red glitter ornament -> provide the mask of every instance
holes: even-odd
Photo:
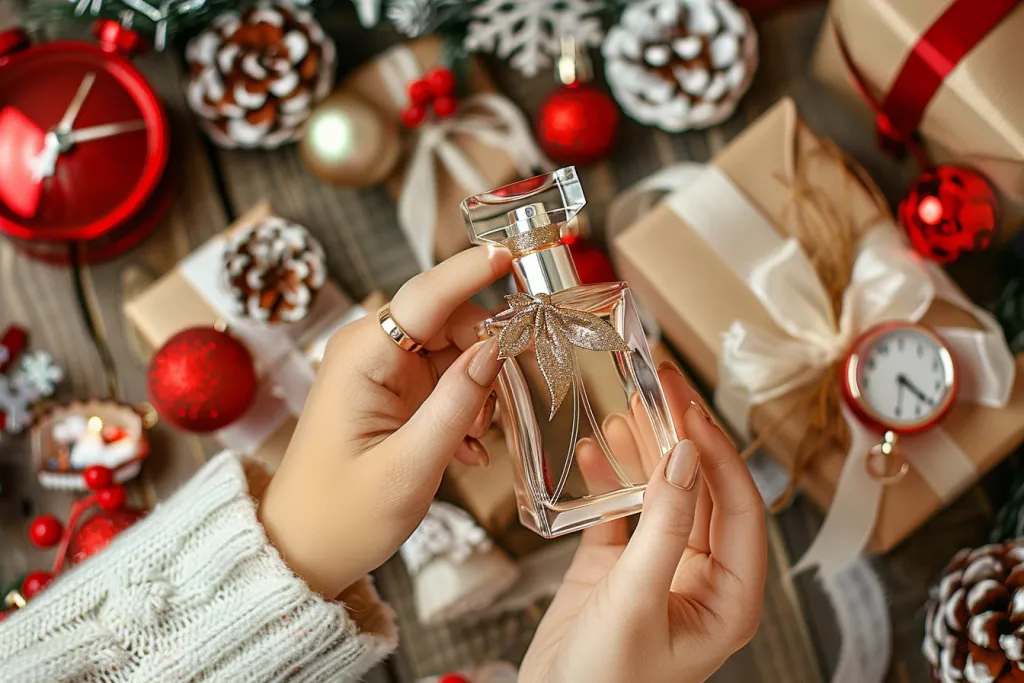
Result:
[[[601,160],[609,154],[617,138],[619,125],[619,110],[609,94],[591,85],[577,82],[567,86],[560,87],[550,94],[539,110],[536,122],[536,132],[540,146],[551,159],[561,165],[571,164],[580,166]]]
[[[80,525],[71,537],[67,553],[68,560],[72,565],[76,565],[105,548],[120,532],[126,529],[142,518],[143,513],[134,509],[121,507],[117,509],[101,511],[93,515]]]
[[[993,187],[985,177],[971,169],[953,165],[941,165],[920,175],[913,183],[898,209],[899,220],[915,249],[925,257],[946,264],[956,261],[966,252],[982,251],[990,247],[1000,220],[1000,207]]]
[[[22,583],[21,590],[22,595],[26,600],[30,599],[52,581],[53,576],[50,572],[42,571],[34,571],[27,574]]]
[[[47,548],[56,544],[60,539],[63,531],[63,527],[60,521],[53,515],[46,514],[36,517],[30,524],[28,534],[29,539],[32,544],[38,548]]]
[[[257,379],[252,356],[243,344],[228,334],[212,328],[197,327],[184,330],[173,336],[154,356],[148,369],[147,386],[149,400],[161,417],[181,429],[199,433],[213,431],[227,426],[242,416],[252,403],[257,389]]]

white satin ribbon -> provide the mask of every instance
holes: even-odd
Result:
[[[935,299],[944,299],[974,316],[984,329],[944,328],[937,330],[949,344],[956,358],[961,387],[960,400],[992,407],[1004,407],[1014,384],[1015,364],[996,321],[987,312],[973,305],[935,264],[925,263],[908,249],[893,224],[883,220],[861,240],[839,320],[835,321],[826,291],[797,240],[781,236],[774,227],[718,167],[684,164],[661,171],[624,195],[610,213],[612,235],[627,224],[653,192],[672,190],[665,203],[710,245],[726,266],[748,286],[783,334],[736,320],[723,337],[715,405],[738,432],[748,437],[750,409],[818,381],[826,369],[845,354],[858,335],[874,325],[891,320],[919,321]],[[881,437],[844,408],[843,416],[850,428],[851,444],[834,498],[821,531],[795,571],[817,566],[825,577],[837,574],[862,552],[873,531],[884,486],[866,474],[864,459]],[[900,439],[900,444],[910,463],[944,501],[953,498],[976,477],[975,468],[956,442],[937,427],[924,434]]]
[[[399,224],[422,270],[428,269],[434,265],[438,181],[437,170],[439,164],[470,196],[493,188],[453,140],[453,136],[469,135],[513,158],[520,176],[528,176],[551,165],[537,146],[531,133],[529,123],[518,108],[507,98],[495,93],[481,93],[460,99],[458,114],[448,118],[424,121],[415,131],[415,143],[406,168],[397,208]],[[408,105],[407,88],[409,83],[423,76],[422,68],[413,52],[405,45],[397,45],[378,58],[385,87],[398,108]]]
[[[304,350],[309,345],[317,346],[339,327],[338,320],[348,320],[353,306],[332,283],[319,292],[307,317],[293,324],[270,325],[233,315],[231,299],[222,287],[223,255],[228,242],[224,236],[215,236],[187,257],[177,266],[180,273],[218,316],[226,321],[231,334],[241,341],[253,355],[262,381],[253,405],[240,419],[218,432],[217,436],[225,446],[239,453],[252,454],[292,416],[298,416],[301,412],[315,375],[310,359]]]

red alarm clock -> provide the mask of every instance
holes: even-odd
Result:
[[[84,260],[97,261],[115,256],[137,243],[153,229],[171,202],[166,180],[169,149],[169,123],[161,102],[140,72],[124,58],[141,47],[137,35],[108,20],[97,23],[98,44],[78,41],[59,41],[31,47],[20,30],[0,34],[0,232],[14,239],[19,248],[37,258],[58,264],[69,261],[68,244],[80,244]]]
[[[958,383],[956,364],[948,347],[939,335],[927,326],[903,322],[890,322],[871,328],[854,342],[844,364],[841,379],[846,401],[862,421],[885,433],[883,442],[872,450],[872,456],[897,456],[897,436],[919,433],[935,426],[948,412],[956,398]],[[890,475],[892,461],[886,462],[877,457],[868,457],[868,469],[872,475],[884,480],[905,475],[908,467],[905,461]]]

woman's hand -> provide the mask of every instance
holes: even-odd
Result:
[[[664,366],[659,372],[681,441],[673,453],[656,464],[644,498],[644,507],[637,530],[629,541],[624,519],[587,529],[563,584],[542,621],[519,672],[523,683],[620,683],[625,680],[652,683],[694,683],[705,680],[754,635],[759,622],[767,562],[763,502],[746,467],[726,436],[707,418],[699,398],[676,369]]]
[[[486,464],[487,453],[475,439],[489,428],[494,406],[490,388],[501,366],[495,339],[479,343],[472,327],[487,315],[468,298],[509,271],[511,258],[506,250],[480,247],[462,253],[409,281],[395,296],[390,307],[392,318],[414,339],[424,343],[428,358],[402,349],[385,334],[374,314],[343,328],[331,340],[286,456],[262,498],[259,515],[271,540],[290,567],[321,593],[332,598],[395,553],[424,517],[452,455],[468,464]]]

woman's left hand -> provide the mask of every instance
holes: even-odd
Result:
[[[487,314],[468,299],[481,289],[509,272],[511,259],[507,250],[478,247],[457,255],[406,283],[391,301],[391,316],[409,336],[424,343],[429,355],[423,356],[401,349],[381,328],[375,314],[342,329],[332,338],[285,457],[260,502],[260,518],[270,538],[289,566],[324,596],[335,596],[393,555],[426,514],[446,466],[453,456],[468,464],[485,464],[487,453],[475,439],[488,429],[494,405],[490,389],[500,368],[496,339],[479,342],[473,328]]]

